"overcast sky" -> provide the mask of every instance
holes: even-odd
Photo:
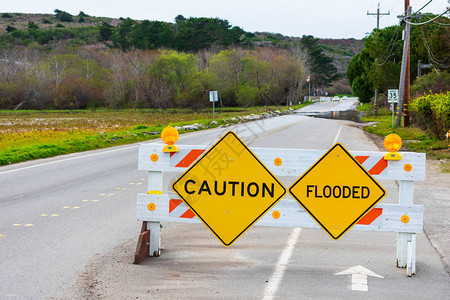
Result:
[[[50,0],[1,0],[0,11],[5,12],[44,13],[53,13],[55,8],[77,15],[80,10],[90,15],[118,18],[125,17],[141,20],[146,19],[173,22],[175,17],[180,14],[186,17],[217,17],[228,20],[233,26],[238,26],[249,32],[262,31],[278,33],[289,36],[311,35],[322,38],[354,38],[361,39],[376,26],[376,16],[368,16],[366,12],[376,13],[378,4],[380,1],[380,12],[390,12],[390,16],[381,16],[380,21],[381,28],[398,24],[398,16],[404,12],[404,0],[307,0],[206,0],[82,0],[72,1]],[[422,12],[443,13],[449,5],[447,0],[433,0]],[[417,11],[430,0],[410,0],[413,11]]]

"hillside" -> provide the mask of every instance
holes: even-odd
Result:
[[[307,75],[310,79],[311,87],[320,94],[347,94],[352,92],[345,78],[345,71],[352,56],[359,52],[363,41],[349,40],[318,39],[310,35],[291,37],[276,33],[259,32],[251,33],[220,18],[186,17],[179,15],[171,22],[109,18],[89,16],[82,12],[75,16],[56,9],[54,14],[0,13],[0,63],[6,67],[0,76],[0,108],[84,108],[92,106],[105,107],[200,107],[204,105],[205,90],[222,90],[221,105],[236,106],[246,106],[287,103],[304,99]]]
[[[321,39],[317,42],[323,47],[325,53],[333,58],[333,61],[337,68],[339,74],[345,74],[345,71],[352,57],[360,52],[363,46],[364,42],[363,40],[349,39]]]
[[[106,22],[116,27],[120,20],[118,19],[103,17],[95,17],[84,14],[81,11],[81,16],[72,16],[72,22],[62,21],[57,18],[56,14],[37,14],[15,13],[0,13],[0,34],[7,33],[7,27],[10,26],[20,30],[27,30],[29,22],[35,23],[38,27],[42,29],[65,28],[75,28],[96,26],[102,22]]]
[[[333,58],[333,62],[337,69],[337,74],[345,75],[345,71],[352,57],[360,52],[363,46],[364,40],[348,39],[318,39],[318,43],[322,48],[325,54]],[[251,35],[251,40],[253,44],[259,47],[265,47],[263,46],[271,47],[275,46],[276,47],[288,48],[293,43],[297,43],[300,41],[300,37],[290,37],[275,33],[261,32],[256,32]]]
[[[26,46],[32,41],[28,38],[24,45],[18,41],[22,35],[18,34],[12,39],[8,39],[4,36],[16,30],[23,31],[29,30],[31,23],[31,28],[39,29],[43,31],[62,32],[66,29],[65,34],[42,35],[37,37],[38,44],[50,47],[63,41],[80,45],[93,44],[98,43],[99,33],[98,27],[104,22],[109,24],[114,27],[121,23],[121,19],[102,17],[89,16],[81,12],[76,16],[72,16],[68,19],[65,19],[66,15],[56,14],[30,14],[6,12],[8,13],[0,13],[0,34],[2,37],[3,47],[18,43],[19,45]],[[344,74],[349,61],[353,55],[357,54],[361,49],[363,44],[363,40],[347,39],[319,39],[318,43],[321,45],[325,53],[333,58],[333,61],[337,68],[339,74]],[[288,48],[291,44],[299,41],[300,37],[289,37],[277,33],[259,32],[251,33],[247,32],[246,35],[252,46],[259,47],[273,47]]]

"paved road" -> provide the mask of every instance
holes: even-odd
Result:
[[[395,234],[351,231],[336,243],[320,230],[255,227],[249,230],[230,248],[224,248],[202,224],[162,224],[162,257],[149,259],[140,266],[131,264],[140,224],[135,220],[136,194],[146,191],[145,173],[137,171],[137,145],[124,146],[19,164],[0,168],[0,252],[1,258],[0,299],[123,299],[138,298],[173,299],[222,298],[269,299],[273,296],[278,299],[291,298],[378,298],[417,297],[444,299],[450,292],[450,281],[440,258],[424,234],[418,234],[417,264],[418,275],[409,279],[405,275],[405,270],[394,268],[395,248]],[[299,115],[290,115],[240,125],[230,128],[218,129],[183,135],[178,143],[189,144],[212,144],[227,130],[232,129],[252,147],[273,147],[327,149],[336,141],[343,143],[349,150],[376,150],[376,146],[351,122],[311,118]],[[368,292],[356,292],[351,289],[351,277],[333,275],[356,265],[361,265],[385,278],[370,277]],[[394,183],[383,183],[390,197],[383,201],[394,202],[399,192]],[[337,111],[344,103],[320,103],[316,110],[326,110],[326,105]]]

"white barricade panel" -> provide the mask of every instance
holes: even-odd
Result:
[[[420,181],[425,180],[425,171],[426,157],[424,153],[399,152],[402,160],[385,160],[384,155],[388,152],[358,151],[349,151],[353,158],[346,151],[346,156],[353,166],[355,159],[365,170],[365,175],[370,174],[376,180],[400,180],[399,197],[400,204],[382,204],[367,206],[367,210],[362,210],[363,217],[359,216],[342,224],[332,224],[332,230],[342,227],[348,229],[367,231],[397,232],[397,266],[401,267],[410,266],[410,273],[415,273],[415,233],[423,233],[423,205],[413,205],[413,197],[414,181]],[[159,256],[160,243],[159,222],[200,223],[202,222],[183,201],[169,189],[163,190],[163,172],[171,172],[176,179],[210,148],[202,145],[177,145],[180,152],[172,153],[162,153],[164,144],[142,144],[139,149],[139,170],[149,171],[148,194],[137,194],[137,220],[148,222],[147,230],[155,231],[151,246],[148,251],[150,256]],[[275,176],[286,177],[296,180],[311,168],[328,151],[318,150],[263,148],[245,148],[250,149],[261,163]],[[314,218],[294,199],[284,197],[273,206],[268,206],[266,213],[253,225],[260,226],[314,228],[321,228]],[[333,181],[339,178],[341,169],[338,168],[333,177],[327,176]],[[318,177],[325,176],[331,171],[325,167]],[[220,159],[228,159],[228,155],[225,151]],[[321,226],[329,233],[331,227]],[[347,175],[355,173],[350,171]]]
[[[426,158],[425,153],[399,152],[403,158],[397,161],[389,160],[384,160],[384,152],[362,151],[350,151],[357,161],[377,180],[398,180],[421,181],[425,180],[425,168]],[[300,176],[310,168],[326,151],[320,150],[284,149],[272,148],[249,148],[275,176]],[[162,153],[163,144],[142,144],[139,150],[139,170],[157,171],[183,172],[208,149],[204,146],[187,146],[179,145],[180,151],[176,153]],[[156,160],[154,154],[158,155]]]
[[[398,232],[419,233],[423,232],[423,206],[417,205],[378,204],[373,210],[369,212],[352,228],[353,230],[376,231]],[[157,195],[151,194],[138,194],[137,201],[137,220],[144,221],[175,222],[184,223],[200,223],[200,221],[184,202],[174,196],[166,194]],[[254,226],[289,227],[316,228],[320,228],[316,221],[294,200],[286,199],[282,199],[259,220]]]

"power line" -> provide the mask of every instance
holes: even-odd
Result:
[[[414,13],[418,13],[419,12],[424,8],[430,4],[433,0],[431,0],[427,3],[421,8],[417,11]]]
[[[431,61],[437,65],[441,67],[446,67],[443,61],[440,60],[436,58],[436,57],[432,52],[429,45],[422,27],[421,26],[421,31],[424,42],[425,47],[428,53],[429,59]]]
[[[389,53],[385,59],[383,63],[379,64],[377,63],[378,66],[383,66],[389,59],[393,53],[394,52],[395,44],[396,43],[398,38],[398,34],[397,33],[400,27],[398,26],[397,26],[392,37],[391,38],[389,43],[385,51],[382,56],[384,56],[386,52],[387,52],[391,44],[393,39],[395,38],[394,42],[393,43],[391,48],[390,49]]]
[[[442,23],[435,21],[433,21],[433,23],[443,26],[450,26],[450,23]]]
[[[391,55],[393,50],[394,50],[395,43],[397,40],[397,34],[398,28],[396,28],[393,35],[390,40],[390,41],[383,54],[382,56],[383,58],[388,51],[390,52],[386,58],[385,59],[383,63],[379,64],[377,63],[378,66],[381,66],[385,64],[388,60]],[[380,15],[388,15],[390,14],[389,10],[388,13],[380,13],[379,10],[380,3],[378,3],[378,6],[377,13],[371,13],[367,12],[367,15],[377,15],[377,29],[379,29],[379,21]],[[392,47],[389,49],[390,46],[395,36],[395,40]]]
[[[425,22],[419,23],[413,23],[409,21],[408,21],[406,17],[403,17],[403,21],[408,24],[412,25],[416,25],[418,26],[427,24],[437,19],[445,14],[449,11],[450,11],[450,9],[447,9],[446,11],[432,19],[429,20]]]

